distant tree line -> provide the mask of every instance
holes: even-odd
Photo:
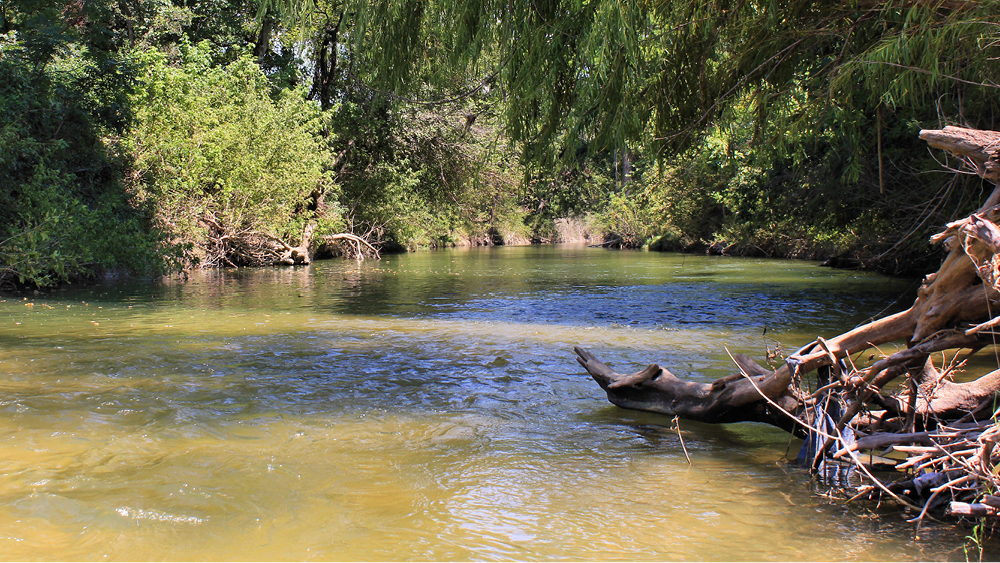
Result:
[[[952,174],[920,144],[915,131],[948,123],[996,129],[999,24],[997,1],[661,1],[245,0],[228,1],[144,0],[0,0],[0,284],[48,285],[107,274],[151,276],[195,265],[239,265],[238,256],[220,253],[212,238],[249,233],[297,244],[306,234],[352,233],[387,247],[409,248],[554,239],[557,218],[584,219],[595,236],[619,245],[779,256],[830,257],[891,272],[919,270],[929,265],[924,236],[976,206],[984,191],[974,176]]]

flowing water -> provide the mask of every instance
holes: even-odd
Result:
[[[913,302],[913,282],[820,268],[813,263],[611,251],[576,247],[501,247],[388,256],[377,262],[327,261],[305,268],[196,273],[188,282],[118,283],[56,291],[48,295],[4,296],[0,307],[0,558],[7,560],[853,560],[963,559],[965,528],[931,525],[917,541],[903,517],[829,500],[804,472],[786,463],[801,443],[766,425],[680,423],[692,464],[688,465],[670,418],[615,408],[575,361],[572,346],[581,344],[621,371],[633,371],[655,361],[682,377],[706,381],[734,372],[725,348],[760,359],[778,347],[787,353],[818,335],[832,335]]]

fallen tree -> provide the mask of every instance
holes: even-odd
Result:
[[[199,222],[205,229],[206,237],[203,247],[205,258],[202,262],[203,267],[225,267],[285,265],[307,265],[311,263],[315,248],[322,246],[329,254],[329,246],[340,245],[339,254],[361,260],[367,256],[379,257],[378,249],[362,237],[349,233],[343,233],[314,237],[315,227],[313,223],[306,224],[298,245],[293,245],[275,236],[248,228],[236,228],[228,225],[209,213],[205,213]]]
[[[887,497],[918,512],[917,524],[931,512],[995,518],[1000,512],[1000,498],[987,494],[1000,490],[996,464],[1000,461],[997,399],[1000,392],[1000,369],[963,384],[950,380],[962,350],[967,358],[984,349],[994,350],[1000,309],[1000,191],[998,184],[983,206],[967,218],[951,223],[930,241],[944,246],[948,253],[938,271],[925,277],[911,308],[828,339],[818,338],[786,358],[783,366],[771,371],[743,355],[731,356],[740,372],[709,383],[682,380],[655,363],[633,374],[618,374],[588,351],[577,347],[578,361],[606,392],[609,400],[619,406],[709,423],[760,422],[777,426],[805,439],[798,460],[820,476],[861,477],[855,498],[882,499]],[[969,169],[995,184],[1000,183],[1000,132],[947,127],[942,130],[922,130],[919,136],[935,148],[947,150],[961,159]],[[932,353],[955,350],[955,358],[946,366],[934,366]],[[904,341],[906,348],[885,356],[877,346]],[[905,384],[899,392],[887,391],[887,384],[901,379]],[[870,468],[893,469],[890,477],[876,477]]]

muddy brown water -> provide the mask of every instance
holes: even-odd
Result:
[[[688,465],[669,418],[614,408],[574,359],[572,346],[583,345],[623,372],[657,361],[681,377],[710,380],[732,372],[726,349],[759,358],[777,347],[787,352],[819,335],[832,335],[913,302],[913,282],[821,268],[814,263],[659,254],[558,246],[469,249],[383,257],[381,261],[319,263],[309,267],[196,273],[188,282],[119,283],[0,298],[0,559],[18,560],[964,560],[965,527],[934,525],[915,538],[903,515],[831,500],[804,472],[786,463],[800,444],[777,429],[755,424],[680,424],[693,465]]]

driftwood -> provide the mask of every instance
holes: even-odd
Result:
[[[365,239],[356,235],[348,233],[339,233],[341,234],[329,235],[321,238],[324,244],[336,243],[342,241],[346,242],[349,246],[344,250],[344,254],[346,254],[357,259],[363,259],[367,256],[372,256],[377,260],[380,256],[379,250]]]
[[[925,277],[911,308],[828,339],[818,338],[785,359],[785,364],[772,372],[744,356],[732,356],[740,372],[709,383],[682,380],[656,364],[631,374],[618,374],[586,350],[576,347],[578,359],[615,405],[705,422],[724,423],[746,421],[770,423],[807,439],[798,459],[820,474],[831,464],[846,461],[865,478],[857,498],[890,498],[920,511],[919,522],[933,509],[954,515],[997,516],[997,507],[984,501],[985,492],[1000,490],[995,464],[1000,462],[1000,453],[993,453],[1000,431],[995,422],[1000,391],[1000,369],[966,383],[953,383],[950,369],[939,370],[930,359],[933,352],[968,349],[970,355],[987,347],[993,351],[1000,317],[989,318],[1000,309],[1000,185],[980,209],[965,219],[950,223],[930,241],[944,246],[948,253],[938,271]],[[932,147],[950,151],[981,177],[1000,184],[1000,133],[950,127],[919,133]],[[904,342],[907,348],[866,365],[856,365],[861,353],[890,342]],[[876,457],[902,471],[898,480],[877,478],[864,466]],[[896,394],[885,391],[887,384],[904,377],[905,388]],[[815,391],[802,387],[808,374],[816,373]],[[897,451],[897,458],[886,460],[884,455]]]
[[[379,250],[362,237],[349,233],[342,233],[314,238],[315,224],[309,223],[305,226],[299,244],[294,246],[273,235],[247,228],[238,228],[225,224],[210,212],[201,216],[200,225],[205,228],[207,236],[203,248],[206,257],[202,263],[203,267],[233,267],[250,266],[255,267],[275,265],[309,265],[313,259],[313,248],[318,244],[328,244],[332,242],[345,241],[351,246],[342,253],[360,260],[368,256],[379,257]]]

